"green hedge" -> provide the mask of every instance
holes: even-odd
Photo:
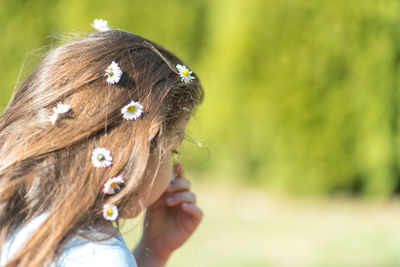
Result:
[[[389,196],[400,191],[399,116],[400,9],[400,2],[395,0],[341,0],[337,1],[319,0],[242,0],[146,1],[72,1],[68,0],[50,1],[0,1],[0,31],[2,38],[0,45],[0,89],[0,106],[6,106],[23,62],[27,58],[23,74],[40,58],[36,56],[51,46],[59,33],[80,33],[91,31],[90,23],[95,18],[107,19],[112,26],[128,30],[158,42],[176,53],[190,65],[200,77],[206,90],[206,97],[189,129],[190,136],[207,145],[212,157],[208,160],[208,151],[187,143],[184,147],[184,162],[193,170],[203,171],[207,174],[215,172],[261,184],[274,189],[295,193],[327,195],[341,193]]]

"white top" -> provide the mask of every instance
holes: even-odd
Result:
[[[62,267],[79,267],[102,266],[125,267],[137,267],[133,254],[126,245],[121,234],[119,232],[116,236],[103,241],[92,241],[80,236],[75,236],[65,245],[56,265]],[[12,257],[35,230],[43,223],[47,216],[47,214],[42,214],[29,222],[18,231],[10,236],[0,250],[0,266],[4,266],[8,260]],[[106,234],[99,232],[91,232],[90,236],[103,238]]]

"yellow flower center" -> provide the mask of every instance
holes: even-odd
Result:
[[[184,69],[183,72],[184,75],[187,76],[189,75],[189,73],[187,69]]]
[[[113,210],[112,209],[108,209],[107,212],[108,215],[112,215],[113,214]]]
[[[98,161],[104,161],[105,160],[105,156],[102,154],[98,154],[96,157]]]
[[[112,187],[115,187],[117,183],[116,182],[113,182],[113,184],[112,182],[110,186]]]
[[[128,106],[128,110],[127,108],[128,112],[132,112],[131,113],[135,111],[136,110],[135,106],[130,106],[129,108]]]

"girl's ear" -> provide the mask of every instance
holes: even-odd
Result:
[[[149,140],[150,141],[157,135],[160,130],[160,124],[156,123],[154,124],[150,127],[150,131]]]

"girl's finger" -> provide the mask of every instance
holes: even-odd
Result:
[[[176,176],[176,178],[182,178],[184,177],[184,173],[182,165],[178,162],[174,164],[174,172]]]
[[[192,203],[183,203],[182,205],[182,209],[186,212],[190,214],[196,219],[199,221],[201,220],[203,216],[203,212],[202,211],[199,207]]]
[[[187,191],[183,191],[185,192],[180,192],[169,194],[166,199],[167,205],[173,207],[171,206],[176,206],[180,204],[181,203],[196,203],[196,197],[194,193]]]
[[[190,188],[190,183],[187,179],[183,178],[180,178],[173,180],[169,185],[167,189],[167,192],[173,193],[172,192],[184,191],[188,191]]]

